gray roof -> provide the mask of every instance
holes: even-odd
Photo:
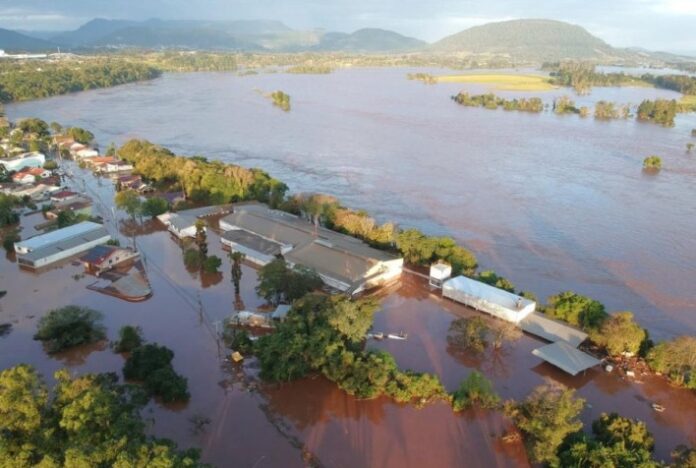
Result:
[[[293,250],[285,254],[285,258],[292,263],[299,264],[309,267],[326,276],[337,279],[349,285],[363,278],[365,278],[370,269],[374,267],[378,262],[377,260],[356,255],[349,252],[327,246],[326,244],[319,242],[310,242],[309,244]]]
[[[275,319],[281,319],[285,318],[288,314],[292,307],[290,305],[284,304],[279,304],[271,316]]]
[[[549,318],[538,312],[533,312],[523,319],[520,323],[522,329],[526,332],[540,337],[548,341],[554,342],[563,341],[575,347],[587,339],[588,335],[580,330],[569,325]]]
[[[197,221],[197,218],[189,216],[185,216],[177,213],[173,213],[169,220],[170,226],[173,226],[177,231],[181,231],[187,228],[194,226]]]
[[[243,229],[237,229],[223,232],[221,236],[224,239],[235,243],[260,253],[267,255],[277,255],[281,254],[281,244],[264,238]]]
[[[26,249],[31,251],[45,247],[57,242],[68,240],[75,237],[79,237],[93,231],[97,231],[104,228],[101,224],[88,221],[84,221],[73,225],[44,234],[38,235],[16,243],[17,248]]]
[[[578,350],[566,342],[560,341],[534,350],[531,353],[566,372],[574,376],[585,370],[600,364],[600,361],[590,355]]]
[[[109,235],[105,228],[98,224],[99,228],[70,238],[58,240],[52,243],[30,251],[26,254],[18,255],[22,258],[33,263],[41,259],[76,247],[101,238],[109,237]]]

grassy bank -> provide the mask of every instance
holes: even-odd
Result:
[[[557,88],[550,83],[547,77],[539,75],[515,74],[466,74],[464,75],[448,75],[436,77],[438,83],[464,83],[483,84],[492,86],[495,90],[514,91],[545,91]]]

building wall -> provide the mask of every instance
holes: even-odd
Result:
[[[35,268],[39,268],[82,253],[97,245],[107,242],[111,238],[109,235],[105,235],[104,237],[82,244],[71,249],[65,250],[49,256],[38,259],[34,263],[22,262],[22,256],[18,256],[18,261],[22,264],[32,266]]]
[[[513,310],[485,300],[479,297],[472,296],[454,288],[448,288],[446,282],[443,288],[443,297],[449,298],[455,301],[466,305],[475,309],[489,314],[512,323],[518,323],[535,310],[533,303],[519,310]]]

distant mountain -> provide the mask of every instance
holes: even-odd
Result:
[[[203,27],[168,27],[134,26],[115,31],[91,43],[91,46],[108,47],[165,48],[202,49],[215,50],[258,50],[263,49],[253,42],[248,41],[221,30]]]
[[[139,24],[135,21],[121,20],[112,20],[97,18],[84,24],[76,30],[57,34],[50,38],[52,42],[67,46],[87,46],[102,38],[119,30],[127,28]]]
[[[433,44],[429,49],[436,52],[505,55],[518,59],[536,61],[556,61],[566,59],[583,60],[604,59],[612,57],[622,57],[626,52],[614,48],[588,32],[582,27],[559,21],[540,19],[522,19],[486,24],[470,28],[445,38]]]
[[[4,50],[7,52],[39,52],[51,50],[55,48],[55,44],[45,40],[32,37],[9,30],[0,28],[0,49]]]
[[[425,42],[411,37],[404,36],[395,32],[376,28],[364,28],[356,31],[350,34],[342,33],[327,33],[322,36],[318,45],[314,47],[315,50],[330,51],[376,52],[394,52],[409,51],[421,49],[427,44]]]

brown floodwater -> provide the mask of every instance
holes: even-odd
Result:
[[[482,85],[439,84],[431,87],[405,78],[410,69],[341,69],[329,75],[262,74],[240,78],[233,73],[166,74],[154,81],[5,106],[9,117],[35,116],[92,129],[103,145],[135,137],[146,138],[184,154],[197,154],[249,166],[259,166],[288,183],[293,191],[320,191],[339,196],[347,205],[373,212],[378,218],[424,229],[429,233],[453,236],[474,250],[484,269],[493,268],[522,289],[535,292],[541,299],[568,288],[599,299],[612,311],[631,310],[656,339],[696,331],[696,157],[684,150],[696,121],[696,113],[679,115],[673,128],[627,120],[604,122],[589,118],[465,108],[448,99],[463,88],[474,93],[486,91]],[[636,105],[646,98],[680,98],[675,92],[646,88],[597,88],[588,96],[573,96],[578,105],[591,105],[600,99]],[[282,89],[292,97],[292,111],[282,113],[257,91]],[[642,159],[651,153],[663,157],[664,169],[656,176],[642,173]],[[571,90],[530,93],[496,92],[507,97],[539,95],[547,102]],[[449,70],[416,70],[441,74]]]
[[[188,378],[192,398],[187,404],[163,405],[153,400],[143,411],[155,435],[172,438],[183,447],[199,446],[204,460],[219,466],[303,466],[310,462],[325,466],[353,467],[528,466],[521,443],[504,444],[500,439],[511,427],[499,412],[468,411],[457,414],[441,402],[420,408],[383,399],[359,402],[322,377],[312,377],[279,386],[258,381],[256,361],[249,359],[239,366],[224,361],[226,352],[217,338],[219,323],[236,309],[229,271],[230,265],[213,230],[209,231],[209,252],[224,258],[220,274],[210,277],[185,269],[179,245],[159,223],[145,220],[141,226],[116,212],[119,221],[117,230],[108,203],[114,192],[109,180],[97,180],[75,168],[76,179],[69,183],[93,196],[109,230],[125,244],[137,240],[154,293],[150,299],[140,303],[130,303],[85,289],[93,278],[81,275],[82,267],[72,261],[38,274],[19,269],[11,255],[0,258],[0,288],[9,292],[0,302],[0,323],[12,323],[12,332],[0,338],[0,369],[25,362],[34,365],[50,380],[51,373],[65,366],[75,373],[121,371],[124,359],[104,342],[49,356],[40,343],[31,339],[38,319],[50,309],[73,303],[101,310],[112,341],[123,324],[140,325],[147,340],[164,344],[175,351],[174,368]],[[369,341],[368,346],[390,351],[402,368],[436,373],[450,391],[473,369],[479,369],[491,380],[503,398],[523,398],[534,386],[554,380],[575,388],[588,404],[581,417],[586,424],[607,410],[644,420],[656,438],[656,455],[665,460],[676,444],[696,442],[696,398],[691,391],[670,387],[663,379],[650,377],[637,384],[597,369],[572,379],[532,355],[530,351],[543,343],[526,335],[498,350],[477,355],[449,346],[445,336],[453,319],[478,313],[433,294],[421,278],[405,274],[401,282],[377,293],[383,305],[375,317],[374,329],[389,332],[406,331],[408,340]],[[255,293],[256,270],[244,264],[240,296],[247,310],[264,305]],[[28,236],[43,219],[40,213],[22,217],[23,234]],[[656,413],[649,407],[652,401],[668,407],[664,413]],[[194,419],[209,421],[197,430]]]

